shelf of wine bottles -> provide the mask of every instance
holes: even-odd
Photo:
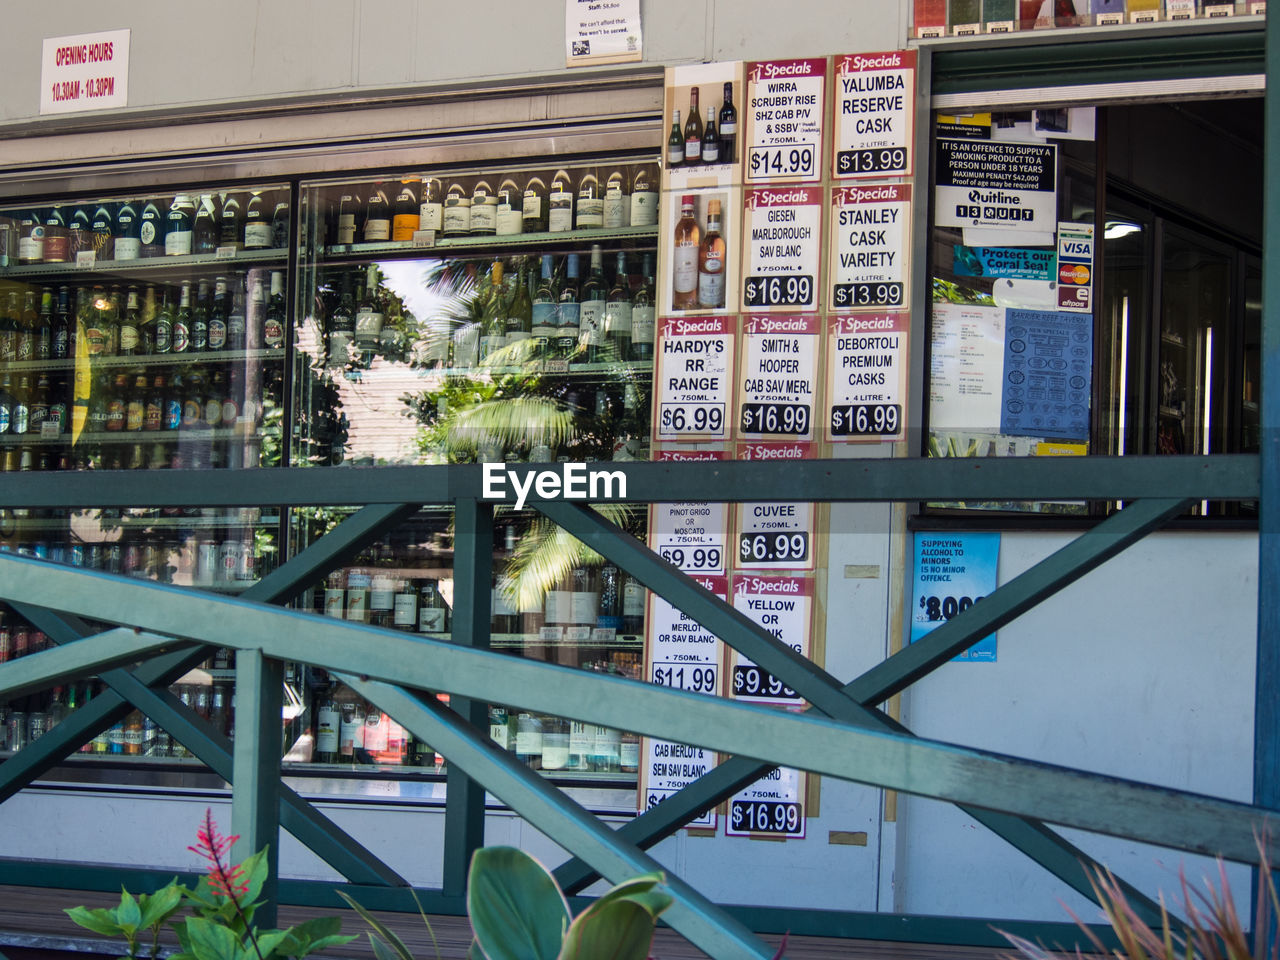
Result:
[[[461,253],[497,253],[506,249],[584,247],[589,244],[616,245],[629,241],[656,241],[657,226],[574,230],[564,233],[529,233],[499,236],[438,238],[432,243],[410,241],[327,245],[324,251],[325,263],[366,261],[370,259],[393,259],[397,257],[450,256]]]
[[[270,248],[262,250],[232,250],[223,254],[198,254],[127,260],[94,260],[90,263],[62,262],[12,265],[0,270],[0,278],[9,279],[53,280],[64,278],[80,278],[97,273],[108,275],[144,275],[148,277],[177,277],[197,271],[204,272],[226,269],[241,269],[252,266],[280,265],[286,261],[288,250]]]

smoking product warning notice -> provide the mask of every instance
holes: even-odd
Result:
[[[733,606],[763,627],[780,641],[805,657],[809,657],[812,620],[813,581],[807,577],[741,574],[733,579]],[[799,706],[805,703],[796,691],[740,653],[735,651],[732,670],[732,691],[735,698],[743,701],[786,706]]]
[[[651,593],[649,600],[646,657],[649,683],[705,695],[720,696],[723,644],[714,635],[655,593]],[[652,808],[696,779],[716,765],[716,752],[704,748],[645,737],[643,741],[639,806],[642,810]],[[727,580],[723,577],[694,576],[697,582],[723,600],[727,597]],[[715,828],[717,820],[714,808],[687,825],[696,828]]]
[[[778,767],[757,781],[732,796],[728,804],[727,836],[783,838],[804,838],[806,821],[805,802],[807,774],[792,768]]]
[[[882,53],[860,54],[837,57],[835,61],[835,107],[833,176],[837,178],[880,178],[911,175],[913,171],[913,150],[916,51],[891,51]]]
[[[827,58],[804,59],[752,62],[747,65],[746,140],[745,168],[747,182],[752,183],[817,180],[821,177]]]
[[[827,438],[831,443],[846,442],[900,440],[904,435],[909,332],[909,315],[904,313],[877,315],[863,314],[828,318],[827,385]]]
[[[816,394],[817,363],[820,322],[816,316],[784,316],[776,315],[748,316],[743,320],[743,359],[740,367],[738,432],[741,439],[777,439],[812,440]]]
[[[788,187],[746,190],[745,201],[743,271],[743,304],[746,309],[803,311],[816,309],[821,242],[822,190],[818,187]]]
[[[658,410],[655,427],[655,441],[714,441],[728,439],[732,385],[729,371],[733,368],[734,326],[732,319],[727,317],[700,317],[696,318],[666,318],[660,322],[655,390]]]
[[[831,310],[900,309],[908,306],[908,259],[911,211],[911,187],[902,183],[872,186],[854,186],[832,189],[831,294],[829,305]]]
[[[983,227],[1002,227],[1021,232],[1053,233],[1057,225],[1056,178],[1057,146],[1053,144],[1007,141],[939,139],[936,144],[935,221],[937,225],[966,228]]]

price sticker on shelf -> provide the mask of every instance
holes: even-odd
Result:
[[[763,627],[780,641],[805,657],[809,657],[813,602],[813,581],[808,577],[740,574],[733,579],[733,606]],[[783,706],[801,706],[806,702],[782,680],[735,650],[730,681],[733,696],[742,701]]]
[[[724,645],[720,640],[695,621],[655,593],[650,592],[648,603],[645,660],[648,665],[647,679],[650,683],[709,696],[720,696]],[[715,766],[718,760],[715,751],[647,737],[642,739],[640,786],[637,801],[641,811],[652,808]],[[695,576],[695,580],[722,600],[728,596],[728,585],[726,577]],[[689,827],[714,829],[718,820],[713,809],[690,823]]]
[[[804,838],[806,819],[805,803],[807,774],[792,768],[779,767],[731,797],[728,806],[726,836],[784,838]]]
[[[650,516],[650,547],[667,561],[682,571],[691,575],[724,575],[726,558],[728,505],[724,503],[683,502],[654,504]]]
[[[734,338],[733,321],[726,317],[700,317],[696,318],[667,318],[660,322],[654,392],[658,400],[654,441],[714,441],[727,439],[730,427],[729,419],[732,381],[729,372],[733,367]]]
[[[911,186],[899,184],[833,188],[830,254],[831,291],[828,306],[831,311],[905,309],[908,305],[908,266],[911,211]]]
[[[96,262],[96,250],[81,250],[76,253],[76,257],[75,264],[77,269],[94,269]]]
[[[785,439],[808,441],[814,436],[813,417],[816,401],[817,362],[820,322],[816,316],[747,316],[743,322],[743,359],[739,369],[739,389],[738,434],[743,439]]]
[[[215,260],[232,260],[236,258],[237,254],[237,247],[234,245],[223,245],[215,248]]]
[[[738,505],[735,539],[735,565],[741,569],[770,570],[808,570],[814,568],[814,519],[813,504],[806,502],[749,502]]]
[[[752,62],[747,65],[747,92],[745,104],[745,137],[744,170],[747,183],[813,181],[821,178],[827,62],[826,58]]]
[[[816,309],[821,245],[822,191],[817,187],[791,187],[787,188],[759,188],[746,191],[745,200],[742,304],[748,309],[765,311],[776,310],[806,311]]]
[[[913,155],[916,51],[899,50],[890,52],[848,55],[835,58],[835,127],[833,137],[833,175],[836,179],[906,177],[913,174]]]
[[[909,314],[896,313],[879,315],[860,314],[828,318],[826,439],[830,442],[869,442],[901,440],[905,432],[904,404],[906,395],[909,331]]]

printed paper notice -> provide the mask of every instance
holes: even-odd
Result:
[[[812,620],[813,580],[807,577],[740,574],[733,580],[733,606],[804,657],[809,657]],[[732,686],[733,696],[741,701],[786,706],[802,706],[806,701],[771,673],[735,650],[733,663]]]
[[[829,318],[828,325],[827,375],[828,381],[827,439],[831,443],[898,440],[904,437],[909,329],[909,314],[858,315]]]
[[[728,503],[682,502],[653,504],[650,516],[650,547],[664,559],[685,573],[707,575],[724,575],[728,525]]]
[[[820,187],[754,188],[745,192],[743,272],[743,309],[801,311],[816,310],[821,249],[822,192]]]
[[[860,54],[838,57],[835,62],[835,115],[833,176],[838,179],[904,177],[913,173],[913,149],[916,51],[891,51],[883,53]]]
[[[728,806],[727,836],[785,838],[804,838],[806,816],[804,802],[806,791],[807,774],[792,768],[779,767],[731,797]]]
[[[746,180],[752,183],[818,180],[821,176],[827,68],[826,58],[755,62],[747,64],[746,139]]]
[[[1092,315],[1088,313],[1008,309],[1005,318],[1006,334],[1000,428],[1002,434],[1080,441],[1088,440],[1093,326]]]
[[[996,589],[1000,533],[955,533],[917,532],[914,536],[915,571],[912,610],[911,641],[916,642],[950,619],[966,610]],[[996,637],[993,633],[951,659],[957,661],[980,661],[993,662],[997,659]]]
[[[911,214],[911,186],[902,184],[835,188],[832,193],[831,290],[829,310],[870,310],[901,309],[909,305],[907,264]]]
[[[62,113],[128,106],[128,87],[130,30],[125,29],[88,34],[43,39],[41,70],[40,114]]]
[[[929,383],[929,422],[931,431],[976,431],[999,432],[1001,420],[1001,403],[1005,340],[1005,311],[1001,307],[934,303],[931,333],[931,361]]]
[[[1052,144],[964,139],[936,141],[935,224],[966,228],[1005,228],[1020,233],[1054,233],[1057,223],[1056,172],[1057,146]]]
[[[775,439],[812,440],[813,433],[820,322],[816,316],[768,316],[747,316],[743,322],[743,358],[740,369],[738,432],[741,439]]]
[[[566,62],[568,67],[638,61],[642,59],[642,36],[639,0],[566,0]]]

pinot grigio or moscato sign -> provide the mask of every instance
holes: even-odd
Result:
[[[130,30],[124,29],[97,33],[44,39],[42,52],[40,114],[46,114],[123,107],[128,106],[128,83]]]

